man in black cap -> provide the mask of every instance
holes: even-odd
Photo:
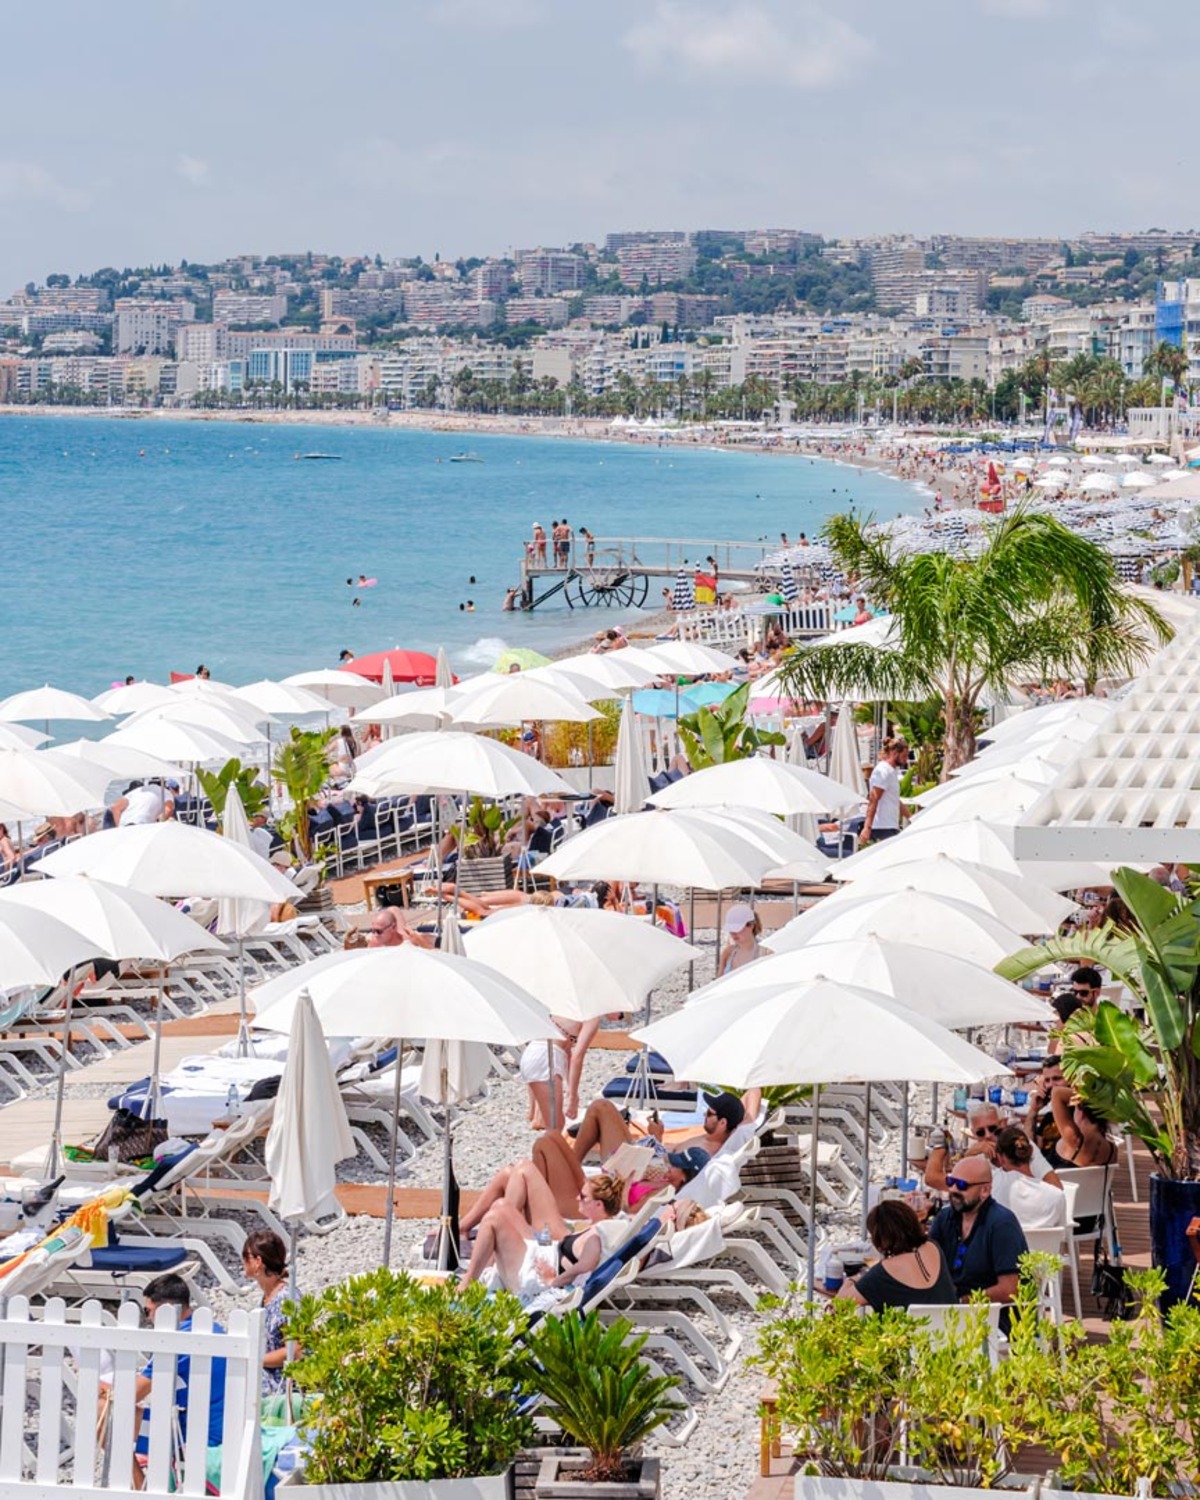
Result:
[[[664,1135],[661,1120],[650,1121],[645,1131],[627,1122],[612,1100],[599,1097],[588,1106],[574,1143],[574,1154],[581,1164],[594,1148],[598,1150],[601,1160],[605,1160],[622,1145],[631,1143],[647,1132],[660,1141]],[[761,1101],[761,1091],[753,1088],[740,1098],[736,1094],[725,1092],[712,1096],[701,1096],[707,1110],[701,1132],[675,1143],[677,1155],[691,1149],[698,1149],[711,1156],[723,1148],[733,1133],[748,1118],[752,1121],[757,1115]]]

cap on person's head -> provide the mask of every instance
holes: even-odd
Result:
[[[729,1092],[723,1092],[712,1096],[707,1095],[703,1096],[708,1108],[727,1124],[727,1132],[731,1132],[741,1125],[745,1117],[745,1110],[741,1101],[736,1095]]]
[[[668,1164],[684,1173],[684,1182],[691,1182],[708,1164],[711,1158],[699,1145],[679,1151],[666,1153]]]
[[[724,931],[731,934],[739,932],[754,922],[755,918],[754,910],[746,903],[736,903],[730,907],[725,917],[723,925]]]
[[[181,788],[179,781],[173,778],[169,778],[164,782],[165,788],[174,793],[180,792]]]

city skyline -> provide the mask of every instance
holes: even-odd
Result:
[[[835,237],[887,232],[1074,236],[1086,230],[1172,227],[1191,216],[1181,195],[1197,153],[1168,115],[1149,132],[1143,102],[1183,98],[1200,15],[1172,2],[1155,30],[1116,5],[1054,0],[915,0],[898,14],[865,0],[840,4],[697,0],[613,1],[603,16],[541,0],[433,0],[403,9],[370,0],[335,27],[308,2],[288,8],[288,26],[249,12],[207,15],[200,33],[193,10],[171,2],[137,29],[113,27],[112,16],[70,3],[70,45],[56,55],[41,12],[8,17],[9,57],[27,61],[7,83],[9,125],[0,144],[0,294],[57,270],[72,276],[99,266],[219,259],[243,251],[326,249],[344,254],[503,255],[517,246],[599,240],[613,228],[789,225]]]

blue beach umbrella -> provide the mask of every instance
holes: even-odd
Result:
[[[644,689],[636,691],[632,694],[632,704],[634,712],[642,716],[660,718],[672,718],[676,717],[677,697],[673,691],[666,689]]]
[[[789,558],[784,557],[781,568],[781,584],[780,591],[786,603],[794,604],[800,595]]]
[[[700,706],[711,706],[721,703],[738,689],[738,685],[730,682],[705,682],[695,684],[683,690],[679,695],[688,712]]]
[[[692,611],[695,607],[695,600],[693,580],[686,567],[680,567],[677,574],[672,594],[671,608],[676,612]]]

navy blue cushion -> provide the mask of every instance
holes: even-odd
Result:
[[[648,1053],[647,1062],[649,1071],[657,1074],[670,1075],[673,1071],[670,1065],[660,1054],[652,1050]],[[641,1053],[635,1053],[626,1061],[625,1068],[627,1073],[635,1072],[641,1060]]]
[[[187,1259],[187,1250],[167,1243],[159,1247],[130,1247],[120,1244],[111,1247],[92,1249],[91,1254],[92,1268],[120,1272],[162,1272],[175,1268]]]

